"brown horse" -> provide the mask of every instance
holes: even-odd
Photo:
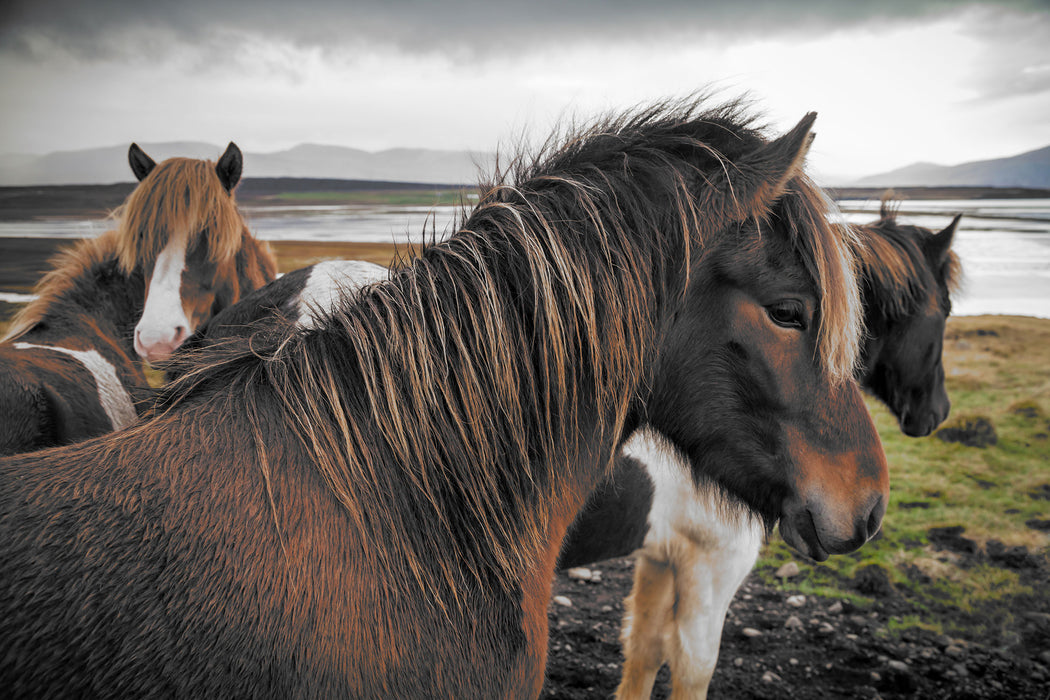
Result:
[[[571,567],[634,553],[638,561],[624,625],[624,674],[617,698],[649,698],[660,666],[669,661],[672,673],[672,697],[704,698],[716,664],[723,622],[733,596],[756,561],[765,533],[764,525],[719,488],[706,485],[693,491],[688,467],[651,429],[631,440],[608,481],[597,488],[568,533],[558,565]],[[927,434],[947,416],[948,403],[940,354],[945,321],[950,311],[950,292],[957,284],[958,262],[950,247],[959,216],[940,232],[898,223],[888,200],[884,200],[879,221],[856,228],[863,304],[867,323],[857,378],[897,415],[905,434]],[[908,417],[921,417],[926,431],[909,429]]]
[[[157,166],[133,143],[128,158],[141,182],[120,210],[118,229],[80,243],[60,254],[36,288],[37,298],[17,315],[0,349],[0,454],[10,454],[73,442],[126,426],[136,417],[135,404],[149,395],[149,385],[136,351],[152,361],[160,358],[197,324],[275,277],[276,264],[267,246],[249,234],[230,193],[240,174],[240,153],[232,143],[217,164],[199,160],[171,159]],[[157,328],[175,329],[159,336]]]
[[[543,682],[551,578],[564,532],[592,488],[607,473],[621,441],[644,421],[668,435],[698,466],[696,478],[717,480],[815,557],[856,547],[878,528],[889,489],[885,458],[852,374],[861,313],[848,240],[826,221],[825,200],[800,171],[814,116],[770,142],[735,105],[705,110],[691,103],[656,108],[599,122],[488,188],[459,231],[307,328],[262,323],[251,335],[207,348],[157,406],[153,419],[86,443],[0,461],[0,547],[9,575],[0,582],[0,685],[22,695],[101,693],[203,696],[536,697]],[[730,474],[701,456],[714,453],[738,469]]]

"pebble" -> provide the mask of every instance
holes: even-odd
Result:
[[[782,678],[774,672],[770,671],[766,671],[761,678],[762,682],[767,683],[778,683],[782,682]]]
[[[803,607],[805,605],[806,599],[804,595],[792,595],[787,598],[786,604],[792,607],[799,608]]]
[[[568,577],[573,580],[584,581],[593,581],[593,574],[590,569],[582,567],[577,567],[575,568],[570,568],[565,572]]]
[[[790,561],[777,569],[775,576],[779,578],[791,578],[798,575],[800,573],[800,569],[797,563],[793,561]]]
[[[755,638],[761,636],[762,632],[754,628],[746,627],[741,630],[741,632],[744,636],[750,638]]]
[[[960,645],[952,644],[944,649],[944,653],[949,656],[955,658],[959,658],[965,656],[966,652]]]
[[[572,601],[568,597],[559,595],[552,598],[552,601],[556,604],[560,606],[567,607],[572,607]]]
[[[799,617],[792,615],[785,621],[784,627],[789,630],[800,630],[804,629],[804,624]]]
[[[744,663],[744,659],[740,657],[738,657],[733,660],[733,665],[736,667],[742,667]]]
[[[844,607],[841,601],[837,601],[829,607],[827,611],[829,614],[836,615],[842,614],[844,611]]]
[[[877,672],[872,671],[870,674],[870,678],[871,682],[875,683],[879,683],[881,680],[881,675]]]
[[[886,664],[889,668],[899,672],[906,673],[910,673],[910,667],[905,663],[901,661],[897,660],[891,660]]]
[[[968,669],[965,664],[961,663],[953,664],[953,671],[961,677],[965,677],[969,675]]]
[[[824,636],[829,636],[835,634],[835,629],[830,623],[824,622],[817,628],[817,633]]]

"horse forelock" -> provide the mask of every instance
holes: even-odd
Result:
[[[153,263],[172,237],[187,236],[189,251],[200,245],[206,245],[209,261],[221,263],[231,260],[240,248],[245,224],[238,211],[232,195],[225,191],[215,171],[215,165],[212,161],[184,158],[171,158],[159,164],[135,189],[115,213],[120,234],[119,260],[125,270]]]
[[[687,282],[691,250],[731,226],[714,227],[702,208],[705,179],[698,157],[712,167],[732,167],[732,156],[759,138],[733,119],[737,106],[702,113],[694,106],[675,106],[602,122],[515,164],[492,183],[456,234],[442,243],[428,245],[405,267],[319,321],[318,328],[267,332],[205,350],[194,370],[169,389],[160,407],[172,407],[207,386],[243,393],[251,406],[261,391],[278,395],[284,416],[364,540],[384,529],[383,539],[398,543],[375,557],[399,557],[428,597],[440,597],[439,588],[458,600],[459,573],[434,569],[426,554],[437,542],[460,551],[472,577],[509,588],[548,541],[548,523],[575,515],[549,512],[583,458],[608,460],[648,368],[661,323],[679,301]],[[824,220],[817,191],[798,184],[787,200],[797,204],[799,225],[826,298],[855,297],[847,246],[825,230],[808,232]],[[841,341],[851,304],[828,304],[821,318],[831,343]],[[425,517],[433,527],[388,531],[389,519],[372,517],[378,501],[393,518]],[[827,353],[831,366],[853,364],[844,341]],[[593,455],[590,434],[604,434],[609,454]],[[850,337],[855,352],[857,319]]]
[[[831,221],[838,214],[837,209],[824,192],[807,177],[801,174],[793,178],[785,192],[773,208],[773,215],[784,218],[819,296],[819,326],[817,351],[823,365],[832,379],[839,382],[851,379],[859,357],[859,343],[863,330],[864,316],[857,275],[855,232],[847,226],[837,225]]]
[[[119,234],[112,229],[92,239],[85,239],[57,253],[50,261],[50,269],[34,287],[35,298],[26,305],[14,316],[6,333],[0,342],[17,338],[32,329],[47,313],[59,299],[76,285],[78,280],[83,278],[92,268],[117,259],[119,245]]]

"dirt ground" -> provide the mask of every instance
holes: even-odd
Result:
[[[788,591],[760,584],[752,574],[736,596],[726,620],[719,659],[708,697],[715,699],[757,698],[807,700],[834,698],[880,698],[1045,700],[1050,697],[1050,563],[1045,556],[990,543],[986,551],[978,551],[952,527],[929,533],[933,545],[963,562],[986,561],[1015,570],[1038,594],[1010,601],[1016,623],[1003,638],[952,638],[923,629],[913,628],[891,633],[887,625],[910,614],[929,615],[916,607],[882,575],[869,576],[862,568],[850,586],[875,602],[861,609],[845,601],[807,596],[801,608],[787,605]],[[557,575],[553,595],[568,597],[571,607],[552,602],[549,610],[550,640],[545,698],[607,698],[614,693],[623,665],[619,636],[624,600],[630,589],[633,561],[619,558],[590,567],[602,573],[600,583],[571,580],[563,572]],[[961,628],[972,628],[980,613],[965,614],[945,602],[937,617],[956,616]],[[666,698],[671,683],[666,665],[659,675],[653,698]],[[743,634],[745,627],[760,632],[756,637]]]

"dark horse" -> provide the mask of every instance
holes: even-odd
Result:
[[[703,698],[716,665],[723,623],[731,599],[753,566],[766,531],[762,523],[731,503],[735,499],[707,483],[693,492],[689,469],[659,437],[648,431],[630,442],[609,479],[597,488],[569,531],[558,563],[565,568],[635,553],[638,561],[624,625],[624,673],[617,698],[649,698],[657,672],[666,661],[672,669],[672,697]],[[950,248],[959,216],[940,232],[898,223],[894,211],[884,199],[879,221],[856,228],[856,245],[867,331],[861,350],[862,362],[856,376],[897,415],[906,435],[926,435],[947,417],[948,403],[940,357],[945,323],[951,308],[950,293],[957,283],[959,263]]]
[[[623,438],[644,421],[670,437],[706,478],[716,480],[815,557],[856,548],[878,529],[889,491],[885,456],[853,378],[861,311],[847,236],[827,223],[825,200],[800,171],[814,115],[771,142],[733,105],[703,111],[691,102],[608,119],[517,168],[515,177],[489,187],[456,235],[427,247],[404,268],[303,330],[268,322],[242,338],[209,347],[158,403],[154,418],[85,443],[0,461],[0,545],[7,572],[0,586],[0,685],[15,694],[162,694],[189,696],[536,697],[543,683],[551,580],[561,540],[588,493],[607,474]]]
[[[171,340],[275,277],[276,264],[267,246],[250,235],[230,194],[240,175],[240,152],[233,143],[217,163],[175,157],[157,166],[133,143],[128,158],[141,182],[121,207],[117,229],[81,242],[60,254],[35,289],[37,297],[16,316],[0,350],[0,454],[10,454],[73,442],[126,426],[136,417],[135,405],[150,396],[149,383],[135,351],[153,361],[165,355],[157,343],[142,345],[140,329],[172,327]]]

